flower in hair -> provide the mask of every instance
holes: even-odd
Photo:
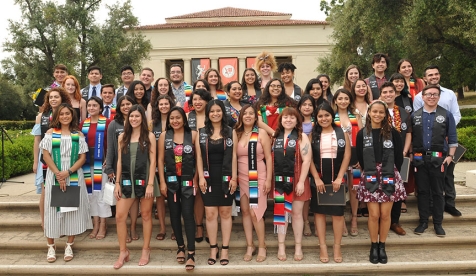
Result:
[[[258,58],[261,60],[265,60],[270,56],[268,55],[267,55],[263,57]]]

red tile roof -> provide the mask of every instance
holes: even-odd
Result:
[[[216,9],[212,10],[204,11],[193,13],[177,16],[166,18],[167,19],[179,19],[202,18],[225,17],[239,17],[262,16],[289,16],[293,15],[289,13],[284,13],[264,11],[245,9],[236,8],[230,7],[226,7],[224,8]]]
[[[177,23],[170,23],[151,25],[146,25],[138,27],[138,29],[143,30],[166,29],[173,29],[196,28],[226,27],[255,26],[278,26],[301,25],[329,25],[329,22],[323,21],[297,20],[257,20],[253,21],[237,21],[215,22],[199,22]]]

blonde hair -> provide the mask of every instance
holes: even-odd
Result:
[[[258,72],[260,72],[260,68],[263,64],[267,64],[271,66],[271,68],[272,72],[276,72],[277,68],[277,64],[274,56],[272,53],[265,51],[261,52],[256,58],[255,63],[255,70]]]

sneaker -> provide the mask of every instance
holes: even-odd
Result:
[[[436,236],[441,237],[445,237],[446,234],[441,224],[434,224],[434,228],[436,235]]]
[[[450,206],[446,206],[444,210],[446,212],[453,216],[457,217],[462,216],[462,213],[454,207]]]
[[[419,235],[423,234],[426,229],[428,228],[428,223],[426,222],[422,222],[424,223],[420,223],[416,229],[415,227],[414,233],[418,235]]]

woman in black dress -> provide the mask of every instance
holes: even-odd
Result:
[[[232,130],[227,124],[225,107],[222,101],[218,100],[211,100],[206,107],[205,127],[199,130],[199,140],[200,146],[197,150],[197,165],[199,177],[199,183],[205,207],[206,216],[207,232],[209,237],[211,252],[208,261],[209,266],[215,264],[219,255],[217,243],[218,219],[218,214],[220,216],[222,235],[222,257],[220,261],[221,266],[229,264],[228,255],[228,250],[232,226],[232,220],[231,216],[233,196],[237,186],[237,177],[236,164],[232,164],[232,160],[234,155],[233,146],[233,135]]]
[[[311,209],[314,213],[315,221],[317,227],[320,249],[320,261],[326,264],[329,260],[326,242],[326,215],[332,216],[334,239],[334,261],[338,263],[342,262],[341,246],[344,218],[344,210],[345,206],[329,205],[320,205],[317,198],[317,193],[323,194],[324,193],[344,189],[343,182],[343,177],[347,169],[351,155],[351,149],[348,136],[344,134],[343,130],[334,123],[334,112],[329,104],[323,103],[317,109],[317,123],[314,127],[310,137],[313,154],[313,161],[310,168],[314,185],[311,184]],[[332,184],[332,187],[325,187],[325,184]]]

